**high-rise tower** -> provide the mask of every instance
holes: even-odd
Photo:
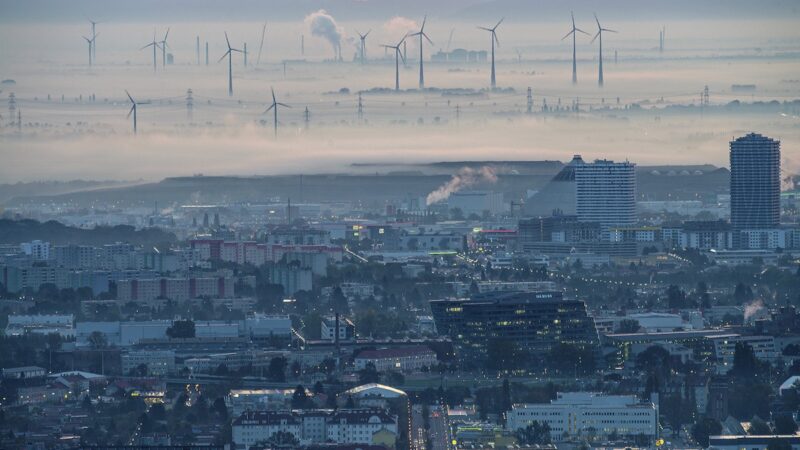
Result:
[[[735,230],[769,229],[778,227],[780,222],[780,142],[753,132],[730,142],[730,167],[731,223]]]

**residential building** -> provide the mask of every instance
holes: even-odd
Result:
[[[605,237],[608,233],[608,229],[614,227],[633,226],[636,222],[636,182],[635,165],[629,162],[617,163],[606,160],[597,160],[593,163],[587,164],[580,164],[575,166],[576,191],[576,213],[580,222],[598,222]]]

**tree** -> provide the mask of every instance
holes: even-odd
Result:
[[[722,431],[722,426],[720,422],[715,419],[708,417],[703,417],[694,424],[691,430],[692,437],[704,448],[709,447],[709,436],[714,435],[719,435]]]
[[[277,448],[297,448],[300,443],[298,439],[290,432],[279,431],[272,434],[266,441],[262,442],[256,443],[256,446],[262,445],[261,446]]]
[[[331,295],[330,304],[332,310],[337,313],[342,314],[349,314],[349,310],[350,312],[348,301],[342,290],[340,286],[336,286],[333,291]]]
[[[534,420],[527,427],[517,430],[516,436],[521,444],[533,446],[534,445],[546,445],[551,443],[551,431],[548,423],[545,422],[541,423]]]
[[[792,450],[792,446],[790,441],[786,439],[774,438],[776,439],[771,439],[767,446],[767,450]]]
[[[503,412],[507,412],[511,410],[512,403],[511,396],[511,391],[509,382],[508,378],[504,378],[502,386],[502,403],[501,408]]]
[[[686,293],[676,285],[670,285],[666,292],[667,297],[668,307],[672,309],[680,309],[688,307],[687,302]]]
[[[294,360],[296,361],[293,361],[290,367],[290,372],[293,378],[299,378],[302,372],[302,367],[298,360]]]
[[[772,430],[766,422],[759,418],[755,417],[750,423],[750,427],[747,434],[761,436],[768,435],[772,435]]]
[[[304,409],[308,407],[310,403],[310,399],[307,394],[305,389],[302,385],[298,385],[295,390],[292,397],[291,401],[291,405],[293,409]]]
[[[359,383],[362,384],[377,383],[380,381],[380,377],[374,364],[370,362],[365,365],[364,369],[358,371]]]
[[[733,367],[730,372],[736,377],[751,378],[757,374],[760,364],[760,363],[757,359],[751,346],[744,342],[736,342],[734,350]]]
[[[91,348],[96,350],[106,348],[108,343],[107,338],[105,334],[99,331],[93,331],[87,338],[89,344]]]
[[[190,320],[178,320],[173,322],[172,326],[169,327],[166,331],[167,336],[173,339],[182,338],[195,338],[195,323]]]
[[[268,368],[268,377],[271,381],[278,382],[285,382],[285,376],[287,365],[288,364],[286,358],[279,356],[271,359]]]
[[[781,435],[791,435],[795,434],[798,429],[797,423],[794,420],[790,414],[780,414],[775,417],[774,421],[775,429],[775,433]]]

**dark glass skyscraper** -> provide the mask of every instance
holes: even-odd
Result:
[[[730,142],[730,167],[731,223],[735,230],[769,229],[778,227],[780,222],[780,142],[758,134],[751,133]]]

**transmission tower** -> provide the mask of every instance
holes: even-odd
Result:
[[[359,121],[363,121],[363,110],[362,95],[359,91],[358,98],[358,119]]]
[[[12,123],[13,125],[14,118],[16,114],[16,101],[15,92],[14,94],[13,92],[9,94],[8,101],[9,119]]]
[[[709,88],[707,84],[704,88],[702,96],[702,100],[703,106],[709,106],[710,102],[709,101]]]
[[[305,128],[308,129],[310,120],[310,112],[307,106],[306,105],[304,112],[304,118]]]
[[[532,88],[528,86],[527,91],[527,114],[531,114],[532,112],[533,103]]]
[[[193,109],[194,105],[193,92],[191,88],[188,88],[186,96],[186,100],[187,116],[190,121],[193,119]]]
[[[457,104],[455,109],[456,115],[456,121],[457,125],[459,124],[460,120],[460,106],[461,105]]]

